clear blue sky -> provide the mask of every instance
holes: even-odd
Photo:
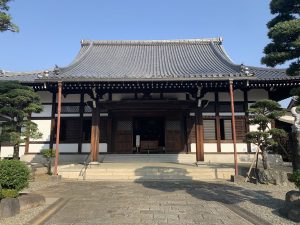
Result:
[[[268,43],[266,23],[273,17],[269,11],[269,1],[261,0],[162,0],[88,0],[81,1],[71,0],[16,0],[11,3],[10,13],[13,17],[15,23],[21,28],[19,33],[4,32],[0,34],[0,69],[15,71],[27,71],[53,68],[55,64],[62,66],[68,65],[79,51],[81,39],[105,39],[109,40],[148,39],[176,39],[195,38],[224,37],[224,47],[234,62],[238,64],[242,63],[255,66],[261,66],[260,62],[264,46]]]
[[[266,23],[273,17],[269,11],[269,1],[255,0],[248,1],[244,0],[127,0],[86,0],[82,1],[66,0],[14,0],[11,4],[10,12],[20,29],[20,33],[12,33],[8,32],[0,33],[0,68],[13,71],[23,71],[52,68],[56,64],[64,66],[71,62],[79,50],[81,39],[172,39],[218,37],[224,37],[224,46],[234,62],[259,66],[264,46],[268,43]]]

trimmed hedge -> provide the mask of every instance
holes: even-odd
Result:
[[[2,188],[1,193],[2,198],[15,198],[19,196],[19,192],[17,190],[11,189],[3,189]]]
[[[19,192],[20,191],[25,188],[28,187],[29,182],[30,172],[29,168],[27,167],[25,163],[17,160],[3,160],[1,161],[0,162],[0,186],[4,189],[13,189]]]

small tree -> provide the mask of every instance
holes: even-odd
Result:
[[[0,115],[6,118],[8,121],[1,123],[2,133],[1,131],[0,142],[6,142],[14,145],[14,149],[13,158],[18,160],[19,156],[19,145],[25,142],[25,140],[30,138],[35,139],[41,138],[42,134],[38,131],[37,124],[27,119],[28,115],[32,113],[38,113],[42,111],[42,106],[39,97],[32,88],[22,85],[16,82],[7,81],[3,82],[0,82]]]
[[[277,145],[282,138],[287,138],[287,134],[284,130],[275,128],[271,128],[270,124],[271,124],[273,120],[278,118],[284,115],[284,113],[280,106],[277,102],[270,100],[260,100],[252,105],[249,110],[250,115],[249,124],[257,126],[257,131],[252,131],[247,133],[246,137],[247,141],[254,144],[258,146],[262,153],[263,168],[266,170],[271,168],[268,161],[268,153],[273,147]]]
[[[53,158],[55,157],[55,150],[51,149],[43,149],[41,152],[41,153],[46,160],[47,162],[47,173],[48,175],[52,175],[51,169],[52,159]]]

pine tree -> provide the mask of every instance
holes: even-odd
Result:
[[[280,106],[277,102],[270,100],[260,100],[255,103],[250,107],[249,112],[251,116],[249,120],[249,124],[257,126],[257,131],[252,131],[247,133],[246,136],[247,141],[254,144],[258,146],[261,151],[262,155],[263,167],[266,170],[271,169],[268,161],[268,153],[272,148],[278,144],[281,139],[287,138],[287,134],[284,130],[276,128],[272,128],[271,125],[272,121],[284,115],[284,111],[281,110]]]
[[[265,56],[261,60],[262,63],[272,67],[282,64],[286,62],[290,62],[290,65],[286,72],[290,75],[300,75],[300,18],[299,20],[300,12],[300,0],[272,0],[270,4],[270,9],[272,14],[277,15],[267,24],[268,30],[269,28],[268,36],[272,41],[264,49]]]
[[[33,89],[27,86],[24,86],[16,82],[8,81],[2,81],[0,84],[0,116],[6,119],[6,121],[1,123],[1,129],[0,142],[5,142],[14,145],[14,151],[13,158],[18,160],[19,156],[19,145],[24,142],[29,138],[36,139],[41,138],[42,134],[38,130],[37,124],[27,119],[31,113],[38,113],[42,111],[42,107],[39,96],[35,93]]]
[[[9,9],[8,2],[12,0],[0,0],[0,32],[9,31],[16,32],[20,31],[19,30],[18,26],[17,26],[11,22],[12,18],[8,13],[7,13]]]

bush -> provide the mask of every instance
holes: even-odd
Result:
[[[294,171],[290,178],[292,182],[294,182],[296,186],[300,189],[300,170],[295,170],[297,171]]]
[[[47,158],[51,158],[55,157],[55,150],[51,149],[43,149],[42,148],[41,153],[43,156],[43,157]]]
[[[1,161],[0,162],[0,186],[4,189],[13,189],[19,192],[20,191],[26,187],[28,187],[29,181],[30,171],[28,167],[27,167],[25,163],[17,160],[3,160]]]
[[[19,193],[17,190],[11,189],[3,189],[2,188],[1,193],[2,198],[14,198],[18,197]]]

